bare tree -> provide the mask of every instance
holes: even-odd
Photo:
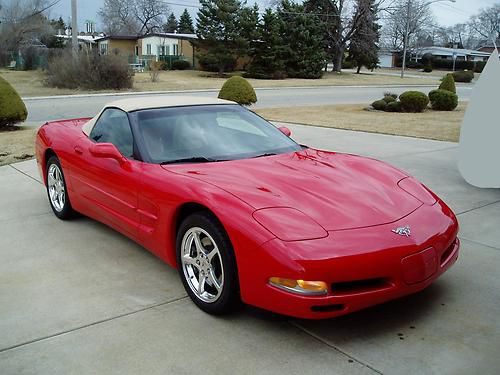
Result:
[[[430,9],[425,0],[413,0],[408,10],[408,0],[397,0],[393,2],[392,6],[385,9],[385,21],[382,30],[382,37],[383,45],[393,49],[400,49],[404,46],[407,23],[408,19],[408,44],[412,46],[412,41],[418,33],[425,29],[429,30],[433,28],[435,23]]]
[[[51,7],[59,2],[59,0],[8,0],[1,3],[0,10],[0,41],[3,51],[17,51],[21,46],[29,43],[36,39],[38,40],[53,31],[44,12],[48,11]]]
[[[165,16],[169,10],[169,8],[165,1],[159,0],[135,0],[135,18],[139,21],[140,27],[139,34],[145,34],[156,31],[160,31],[165,20]]]
[[[165,21],[165,17],[169,10],[168,4],[162,0],[105,0],[104,5],[98,13],[105,27],[105,33],[118,35],[122,34],[146,34],[152,32],[161,30],[161,27]]]
[[[134,1],[130,0],[105,0],[103,7],[99,10],[98,14],[104,26],[104,30],[107,34],[114,35],[137,34],[139,30],[139,25],[135,16]]]
[[[472,17],[468,24],[477,34],[478,38],[491,41],[492,38],[496,39],[500,38],[500,4],[496,4],[489,8],[482,9],[478,15]]]

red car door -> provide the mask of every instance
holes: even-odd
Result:
[[[96,123],[89,136],[80,138],[74,146],[75,157],[73,159],[71,176],[73,189],[77,196],[78,203],[77,210],[111,226],[132,238],[137,238],[139,223],[137,208],[137,189],[142,163],[134,159],[134,146],[133,137],[127,113],[115,108],[108,108],[102,114]],[[125,163],[109,157],[97,156],[90,151],[95,143],[112,143],[126,159]]]

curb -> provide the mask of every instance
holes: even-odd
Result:
[[[130,92],[115,92],[105,93],[83,94],[61,95],[48,96],[30,97],[22,97],[22,101],[52,100],[50,99],[74,99],[92,97],[126,96],[162,95],[180,94],[217,92],[221,89],[200,89],[198,90],[182,90],[152,91]],[[310,86],[298,86],[276,87],[255,88],[255,90],[262,91],[271,91],[291,89],[293,90],[302,89],[312,89],[353,88],[390,88],[413,87],[436,87],[432,84],[393,84],[389,85],[332,85]]]

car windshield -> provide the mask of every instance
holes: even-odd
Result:
[[[271,124],[252,112],[238,105],[205,105],[141,110],[131,114],[135,118],[136,128],[143,150],[150,162],[158,163],[208,162],[249,158],[298,151],[301,147]]]

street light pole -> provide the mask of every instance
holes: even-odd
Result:
[[[407,48],[409,36],[410,22],[411,4],[411,0],[407,0],[406,21],[405,29],[403,52],[403,57],[401,73],[401,78],[404,78],[405,69],[406,65],[406,60]]]
[[[401,78],[404,78],[405,71],[406,65],[406,56],[408,47],[410,28],[411,17],[412,5],[412,0],[407,0],[406,7],[406,21],[404,38],[403,43],[403,59],[401,73]],[[441,2],[451,2],[455,4],[456,0],[432,0],[422,4],[421,8],[424,8],[434,3]]]
[[[71,28],[72,26],[72,47],[74,52],[78,52],[78,32],[77,11],[77,0],[71,0],[71,5],[72,23]]]

